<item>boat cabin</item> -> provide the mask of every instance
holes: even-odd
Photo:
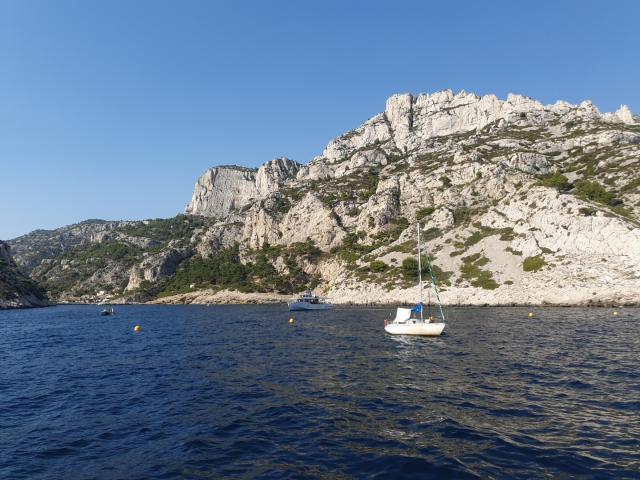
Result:
[[[306,291],[295,301],[299,302],[303,302],[313,304],[317,304],[321,303],[319,297],[318,297],[310,291]]]

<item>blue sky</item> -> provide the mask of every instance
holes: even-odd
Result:
[[[640,1],[441,2],[375,1],[271,1],[55,0],[0,0],[0,238],[11,238],[37,228],[54,228],[88,218],[133,219],[174,216],[185,208],[198,175],[216,163],[255,166],[280,155],[306,162],[321,152],[329,140],[383,110],[386,97],[397,92],[430,92],[448,88],[504,97],[510,92],[525,94],[549,104],[559,98],[575,103],[589,98],[603,111],[614,110],[623,103],[640,113]]]

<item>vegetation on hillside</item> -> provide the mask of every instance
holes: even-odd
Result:
[[[170,241],[182,240],[185,241],[191,237],[196,229],[204,227],[210,222],[204,217],[185,215],[177,215],[176,217],[165,219],[155,219],[138,222],[134,225],[123,226],[120,230],[122,234],[134,237],[141,237],[161,243],[166,243]]]
[[[539,270],[545,266],[546,262],[543,257],[544,256],[538,255],[540,256],[529,257],[525,258],[523,262],[523,270],[529,272],[535,272]]]
[[[34,281],[21,273],[14,265],[11,265],[2,258],[0,258],[0,300],[10,300],[15,298],[16,294],[20,296],[34,296],[41,299],[46,299],[46,293],[44,289]]]
[[[567,177],[557,170],[553,173],[542,177],[538,183],[539,185],[547,187],[556,188],[558,191],[563,192],[570,190],[572,187]]]
[[[147,292],[153,295],[166,296],[203,288],[224,289],[234,289],[245,292],[254,291],[262,292],[275,291],[282,293],[292,293],[316,286],[319,279],[304,272],[301,266],[302,261],[315,262],[321,254],[311,240],[292,244],[288,247],[271,246],[267,245],[256,251],[248,252],[247,256],[253,257],[251,261],[242,262],[238,244],[220,251],[216,255],[209,258],[193,257],[183,263],[172,278],[162,283],[161,288]],[[276,271],[273,263],[279,257],[287,268],[285,273]]]
[[[494,280],[491,272],[487,270],[483,270],[481,267],[489,263],[489,259],[476,252],[476,254],[461,258],[463,262],[460,268],[461,276],[460,278],[469,282],[472,286],[492,290],[498,288],[498,283]]]
[[[250,250],[241,244],[226,248],[206,259],[195,252],[218,248],[215,239],[203,247],[191,242],[215,220],[182,215],[169,219],[148,220],[111,229],[100,244],[87,241],[61,254],[53,253],[38,269],[44,279],[49,268],[57,270],[46,285],[55,295],[64,292],[93,293],[80,285],[90,279],[94,288],[121,294],[126,285],[130,268],[170,245],[188,248],[191,257],[181,263],[175,275],[156,284],[143,282],[139,290],[148,297],[186,292],[197,288],[230,289],[292,293],[315,285],[321,280],[310,273],[321,260],[336,259],[345,271],[363,282],[374,282],[388,289],[414,286],[417,280],[416,243],[413,235],[400,237],[416,221],[426,226],[422,241],[434,247],[427,250],[435,256],[444,249],[448,268],[459,272],[443,272],[434,264],[433,272],[444,285],[452,280],[461,285],[489,289],[499,288],[488,258],[482,255],[496,245],[529,235],[538,219],[518,218],[500,207],[518,198],[536,215],[548,208],[542,195],[528,198],[534,185],[557,189],[568,214],[579,216],[621,215],[633,222],[640,206],[637,152],[640,148],[634,141],[600,142],[593,135],[604,131],[640,132],[640,126],[577,119],[569,122],[560,118],[546,125],[528,121],[525,112],[518,118],[496,120],[483,128],[409,143],[401,152],[394,139],[382,142],[377,140],[349,151],[349,144],[338,150],[345,158],[333,158],[314,175],[285,182],[279,191],[242,207],[230,221],[242,222],[242,215],[252,208],[262,208],[275,224],[310,192],[322,201],[332,219],[347,234],[342,243],[330,252],[322,252],[310,241]],[[512,268],[534,273],[548,265],[542,255],[524,258],[516,243],[500,246],[513,255],[504,260]],[[393,177],[397,179],[400,191],[390,202],[385,196],[370,202],[380,183]],[[120,272],[107,278],[93,274],[110,265],[118,265]],[[513,225],[506,228],[483,227],[481,220],[494,225]],[[568,194],[585,201],[571,202]],[[343,139],[360,134],[350,131]],[[107,223],[96,219],[85,223]]]
[[[596,181],[581,180],[575,183],[575,195],[581,198],[590,200],[604,204],[608,204],[614,200],[615,194],[608,192],[604,186],[603,186]]]

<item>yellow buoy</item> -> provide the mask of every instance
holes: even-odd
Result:
[[[529,319],[530,318],[534,316],[533,312],[529,312],[528,315]]]
[[[133,330],[135,331],[133,332],[139,332],[141,331],[141,327],[140,325],[136,325]]]
[[[616,310],[613,311],[613,316],[618,316],[619,314],[620,313]]]
[[[293,324],[295,322],[294,318],[290,318],[289,321],[290,324]]]

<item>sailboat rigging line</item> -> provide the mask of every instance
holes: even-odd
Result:
[[[443,323],[446,321],[440,298],[439,291],[434,273],[431,264],[430,258],[427,254],[426,258],[427,260],[428,269],[432,282],[438,303],[439,308],[442,318]]]
[[[423,285],[422,281],[421,258],[420,234],[421,227],[419,221],[417,225],[418,255],[418,266],[419,276],[420,298],[420,319],[423,323],[423,310],[422,306],[423,302]]]

